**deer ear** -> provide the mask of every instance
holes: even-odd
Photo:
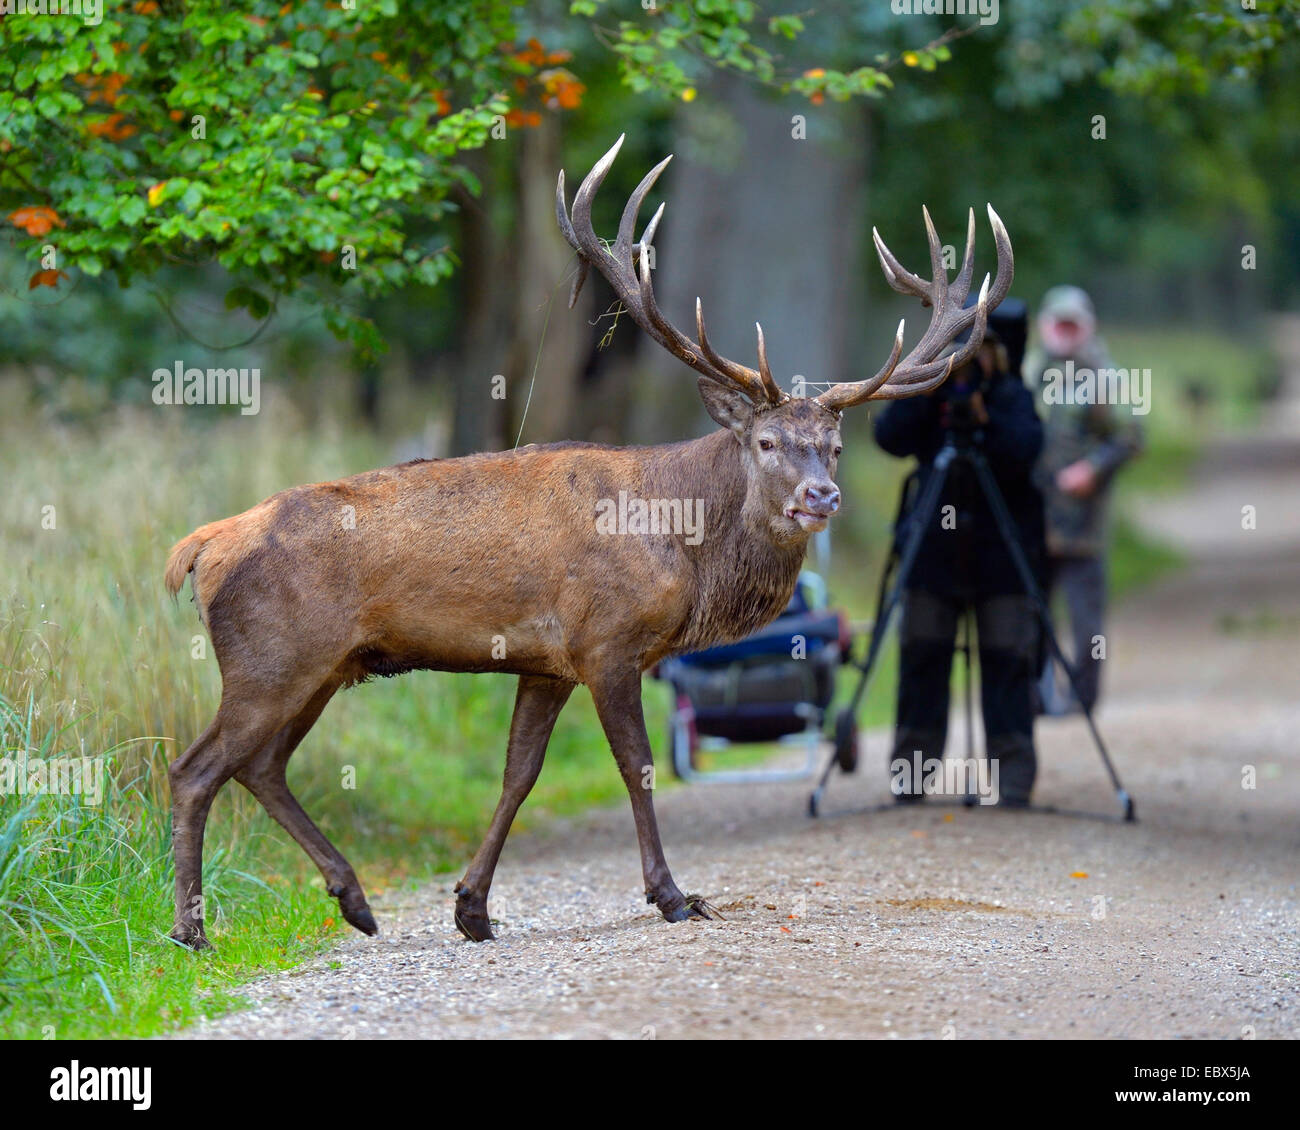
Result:
[[[708,378],[702,377],[696,382],[701,398],[710,417],[721,426],[731,430],[743,444],[753,417],[753,409],[751,403],[740,391],[726,387]]]

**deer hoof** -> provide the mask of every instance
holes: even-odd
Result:
[[[376,936],[379,932],[377,924],[369,907],[363,903],[359,908],[351,909],[341,905],[341,910],[345,919],[355,928],[369,936]]]
[[[455,924],[459,932],[471,941],[478,942],[495,940],[490,923],[485,911],[468,909],[457,906],[454,917]]]
[[[196,952],[213,949],[201,927],[183,926],[174,927],[168,936],[175,942]]]
[[[495,940],[488,915],[486,897],[463,885],[458,885],[455,891],[457,897],[454,915],[454,920],[457,930],[468,939],[477,942]]]
[[[679,896],[680,904],[674,905],[660,906],[661,912],[667,922],[679,922],[698,917],[706,920],[721,919],[721,915],[701,895],[689,894],[685,896]]]
[[[374,936],[378,934],[379,930],[370,908],[358,891],[356,898],[345,897],[340,899],[340,910],[346,921],[358,930],[369,936]]]
[[[378,926],[359,886],[346,887],[338,885],[329,887],[327,892],[339,900],[340,911],[347,922],[361,932],[373,937],[379,933]]]

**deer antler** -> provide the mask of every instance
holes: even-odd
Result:
[[[574,199],[571,220],[566,206],[563,170],[559,174],[556,199],[557,221],[566,240],[579,254],[580,266],[569,299],[571,309],[585,280],[588,267],[593,265],[608,281],[621,303],[639,327],[680,360],[710,380],[743,391],[757,407],[773,406],[790,398],[776,385],[768,365],[761,326],[757,326],[759,370],[726,359],[712,349],[706,336],[700,299],[695,302],[698,343],[674,327],[658,309],[653,292],[648,251],[666,206],[662,203],[647,225],[638,243],[632,240],[640,205],[672,157],[662,160],[642,180],[625,205],[614,244],[610,249],[595,235],[591,223],[591,204],[621,147],[625,134],[617,142],[594,166],[580,186]]]
[[[987,209],[997,249],[998,271],[992,290],[986,274],[975,307],[964,308],[974,271],[975,219],[973,209],[969,211],[967,243],[962,267],[950,287],[942,261],[941,244],[927,209],[923,208],[933,277],[928,283],[901,266],[873,227],[873,238],[887,282],[897,292],[918,297],[933,308],[932,321],[925,334],[900,365],[904,323],[900,322],[890,357],[876,375],[866,380],[837,384],[815,398],[817,403],[835,412],[868,400],[895,399],[931,391],[974,355],[983,341],[989,308],[996,308],[1009,292],[1014,272],[1014,258],[1007,230],[990,205]],[[947,358],[935,359],[966,328],[972,327],[968,343]]]

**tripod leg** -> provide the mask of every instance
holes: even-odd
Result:
[[[931,475],[913,513],[914,528],[899,561],[897,575],[889,591],[883,591],[859,679],[846,711],[856,714],[876,663],[890,622],[901,600],[901,595],[911,572],[930,519],[936,511],[951,460],[951,453],[943,450],[936,459]],[[809,816],[815,818],[819,815],[820,803],[837,760],[833,749],[817,786],[809,798]]]
[[[971,640],[972,612],[968,607],[963,615],[962,640],[961,648],[963,652],[964,666],[964,704],[965,714],[967,767],[974,765],[973,704],[972,689]],[[973,806],[978,799],[971,789],[970,782],[968,777],[968,788],[962,803],[967,807]]]
[[[975,450],[968,455],[993,514],[1000,533],[1027,594],[1033,603],[1045,630],[1053,655],[1065,669],[1076,697],[1080,697],[1075,671],[1066,660],[1053,626],[1048,606],[1025,557],[1004,499],[982,453]],[[1136,821],[1134,802],[1122,785],[1092,715],[1091,707],[1084,703],[1083,711],[1091,736],[1109,776],[1127,821]]]

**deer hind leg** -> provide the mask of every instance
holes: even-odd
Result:
[[[269,814],[287,831],[318,867],[326,882],[328,894],[338,899],[342,916],[359,931],[372,936],[378,933],[377,925],[355,872],[346,859],[316,826],[289,789],[286,778],[287,763],[339,687],[339,681],[332,680],[321,687],[297,715],[282,727],[256,755],[236,773],[236,779],[257,798]]]
[[[640,849],[647,902],[657,906],[666,921],[675,922],[694,916],[709,917],[697,901],[688,901],[674,882],[665,859],[652,801],[653,779],[653,759],[643,717],[640,673],[633,668],[591,681],[590,688],[600,721],[607,737],[629,794]]]
[[[574,688],[574,683],[541,676],[520,676],[508,745],[503,790],[486,836],[456,890],[455,924],[460,932],[472,942],[493,939],[487,907],[487,898],[497,862],[514,818],[537,779],[555,721]]]
[[[175,916],[170,938],[196,950],[210,948],[204,925],[205,914],[202,890],[202,855],[205,826],[212,802],[222,786],[284,725],[286,713],[297,709],[296,704],[285,708],[284,701],[267,699],[254,704],[234,704],[225,696],[214,720],[193,744],[167,768],[172,796],[172,833],[175,868]]]

